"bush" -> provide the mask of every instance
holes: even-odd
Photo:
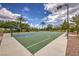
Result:
[[[4,31],[5,30],[0,28],[0,33],[3,33]]]
[[[71,29],[68,31],[73,32],[75,31],[75,28],[69,28]]]

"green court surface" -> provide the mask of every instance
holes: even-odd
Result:
[[[14,36],[16,39],[18,41],[26,48],[33,54],[40,50],[42,48],[55,39],[60,36],[63,32],[27,32],[23,33],[14,33]]]

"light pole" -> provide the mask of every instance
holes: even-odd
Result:
[[[13,29],[12,31],[13,27],[11,23],[10,25],[10,29],[11,37],[13,37]]]
[[[12,28],[10,27],[11,38],[13,35]]]
[[[67,8],[67,26],[68,24],[67,31],[67,39],[69,39],[68,35],[69,37],[69,6],[70,5],[66,4]]]
[[[65,5],[61,5],[56,8],[59,9],[60,9],[64,6],[66,6],[67,10],[67,17],[66,21],[67,25],[66,24],[67,28],[66,31],[67,29],[67,39],[69,39],[68,35],[69,37],[69,5],[67,4],[63,4]]]

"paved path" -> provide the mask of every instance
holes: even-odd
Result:
[[[68,56],[79,56],[79,36],[78,38],[79,35],[75,34],[74,35],[73,33],[69,35],[69,40],[68,41],[66,54]]]
[[[32,54],[25,48],[17,41],[12,37],[8,34],[4,34],[4,35],[0,48],[0,56],[31,56]]]
[[[65,56],[67,44],[67,40],[65,36],[66,33],[62,35],[50,43],[46,46],[36,53],[34,54],[37,56]]]

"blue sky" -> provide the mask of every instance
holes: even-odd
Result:
[[[8,3],[6,4],[7,3],[1,4],[0,5],[0,21],[2,16],[2,18],[5,18],[7,19],[9,16],[11,19],[9,20],[15,19],[13,18],[17,18],[13,16],[19,15],[23,16],[27,21],[28,19],[27,23],[36,27],[39,27],[41,22],[44,21],[46,21],[47,24],[51,23],[52,24],[57,26],[61,24],[63,21],[64,20],[68,19],[67,18],[67,13],[66,15],[67,12],[65,7],[64,7],[60,10],[57,11],[56,7],[60,5],[64,5],[61,3],[62,4],[56,3],[49,3],[45,4],[41,3]],[[77,4],[73,3],[75,4],[68,4],[69,6],[69,10],[70,14],[69,12],[69,17],[70,19],[74,16],[78,14],[79,14],[79,4],[75,3]],[[4,17],[5,16],[7,17]]]
[[[32,22],[33,25],[40,24],[41,21],[44,21],[42,20],[45,16],[46,18],[50,13],[51,15],[51,13],[45,10],[44,9],[44,4],[42,3],[22,3],[24,4],[21,3],[17,4],[19,3],[14,3],[10,4],[9,2],[9,4],[7,3],[5,4],[1,4],[2,7],[7,9],[13,13],[20,14],[27,19],[28,19],[28,23],[31,24]]]

